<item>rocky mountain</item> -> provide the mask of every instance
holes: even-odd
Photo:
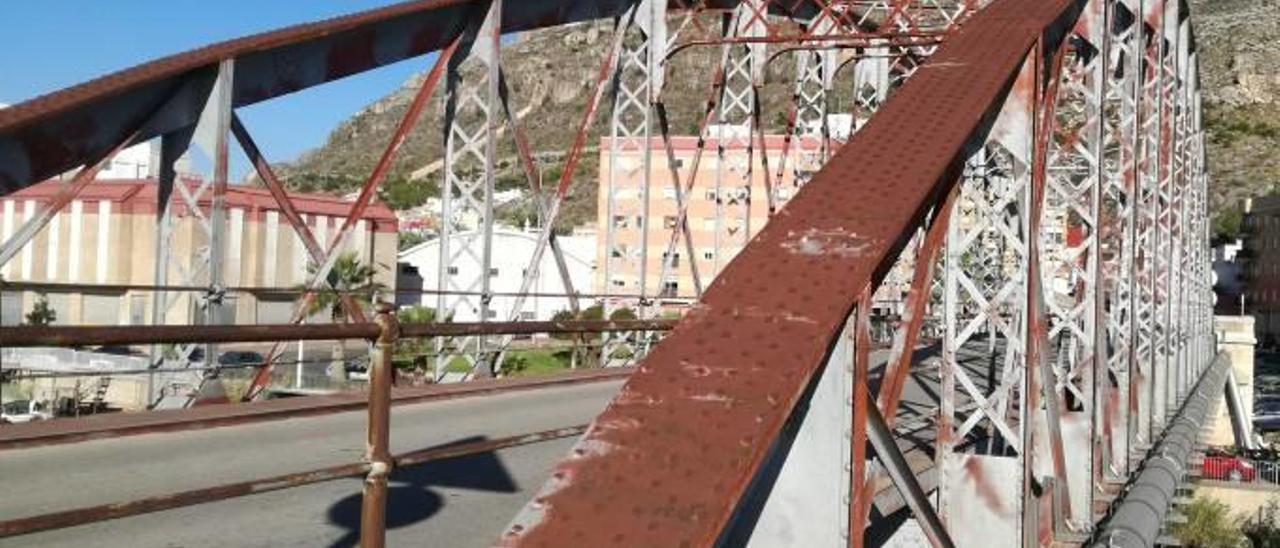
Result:
[[[1269,192],[1280,180],[1280,0],[1192,0],[1205,96],[1209,168],[1212,175],[1212,202],[1218,233],[1233,233],[1238,225],[1240,199]],[[535,152],[544,181],[558,180],[565,150],[569,147],[596,79],[599,63],[611,37],[611,24],[592,23],[528,34],[503,47],[503,67],[511,89],[510,104]],[[287,184],[296,189],[341,192],[356,188],[373,166],[424,76],[425,71],[347,120],[332,132],[326,144],[279,168]],[[408,140],[384,187],[383,198],[395,207],[411,207],[437,194],[443,137],[442,85]],[[696,133],[719,48],[686,49],[671,62],[665,99],[675,134]],[[606,98],[593,126],[588,152],[574,174],[572,188],[561,223],[562,228],[595,220],[599,136],[608,126],[611,106]],[[788,82],[795,71],[784,56],[774,63],[762,94],[768,131],[781,131],[791,91]],[[500,146],[497,185],[500,189],[527,187],[510,135],[504,132]],[[533,217],[533,206],[527,201],[505,205],[499,217],[516,224]]]
[[[600,63],[611,38],[612,24],[588,23],[548,31],[527,33],[503,48],[503,68],[510,90],[510,105],[533,149],[545,184],[552,188],[561,175],[565,152],[571,144],[597,80]],[[373,167],[429,68],[425,69],[391,94],[375,102],[339,125],[330,135],[326,144],[277,169],[287,185],[298,190],[344,192],[356,188]],[[443,81],[411,134],[383,187],[383,197],[394,207],[410,207],[421,203],[428,196],[438,196],[444,132]],[[674,134],[696,134],[711,81],[709,70],[717,62],[718,48],[703,47],[684,50],[671,63],[665,98]],[[607,130],[612,108],[606,96],[596,117],[581,163],[577,167],[559,226],[565,228],[595,221],[600,134]],[[513,138],[504,128],[499,143],[497,189],[528,188],[526,175],[516,156]],[[766,111],[783,113],[791,95],[786,82],[795,69],[790,63],[776,63],[764,92]],[[531,200],[509,205],[497,211],[500,219],[516,224],[533,218]],[[780,131],[786,121],[783,115],[766,120],[768,131]]]
[[[1203,87],[1208,164],[1211,184],[1211,207],[1216,214],[1215,231],[1224,235],[1233,234],[1239,230],[1240,203],[1243,198],[1273,192],[1280,183],[1280,0],[1192,0]]]

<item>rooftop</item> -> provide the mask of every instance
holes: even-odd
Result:
[[[90,183],[76,196],[79,201],[99,201],[106,200],[123,205],[122,211],[137,212],[154,211],[157,203],[157,185],[153,179],[135,179],[131,180],[98,180]],[[302,214],[321,215],[339,217],[346,216],[353,203],[332,195],[304,193],[290,193],[289,197],[295,208]],[[266,188],[229,185],[226,192],[225,203],[229,207],[268,211],[281,209]],[[0,197],[0,199],[47,201],[57,194],[64,183],[52,179]],[[375,221],[396,222],[395,212],[375,198],[361,218]],[[180,181],[194,191],[202,184],[199,179],[187,178]],[[208,204],[207,198],[199,200],[201,204]]]

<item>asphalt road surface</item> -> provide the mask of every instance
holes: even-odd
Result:
[[[0,521],[290,473],[358,461],[363,450],[365,417],[362,411],[211,429],[148,435],[0,452],[0,479],[6,496],[0,497]],[[242,546],[354,546],[358,537],[361,479],[349,478],[249,496],[0,540],[0,547],[51,546],[153,547]],[[397,471],[392,479],[388,508],[388,544],[394,546],[489,546],[544,481],[551,467],[567,453],[575,439],[565,438]],[[502,437],[587,423],[602,410],[623,382],[610,381],[404,406],[393,408],[392,449],[396,453],[450,443]],[[932,448],[932,411],[937,405],[937,368],[927,362],[914,366],[899,409],[899,445],[908,453]],[[983,389],[999,375],[998,359],[961,359]],[[886,351],[872,353],[871,385],[878,385]],[[915,358],[922,360],[934,352],[922,348]],[[968,398],[958,397],[958,407],[964,407]]]
[[[0,452],[0,478],[5,496],[0,497],[0,519],[4,520],[307,470],[359,460],[363,449],[365,416],[361,411],[221,428],[147,435]],[[355,546],[358,531],[361,479],[350,478],[64,529],[0,539],[1,547],[333,546]],[[551,466],[567,453],[574,440],[567,438],[400,470],[392,478],[388,509],[388,545],[488,546],[544,481]],[[392,449],[395,453],[454,442],[492,438],[583,424],[599,413],[621,385],[619,380],[395,407],[392,422]]]

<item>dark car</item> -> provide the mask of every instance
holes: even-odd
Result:
[[[119,345],[104,345],[93,349],[93,351],[99,353],[123,356],[128,356],[143,355],[140,353],[127,346]]]
[[[261,353],[250,351],[229,351],[219,354],[218,363],[222,366],[246,366],[259,365],[265,362],[265,358]]]

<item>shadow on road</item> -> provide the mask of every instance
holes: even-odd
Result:
[[[447,487],[501,493],[515,493],[519,487],[493,451],[468,456],[431,462],[394,471],[389,482],[385,527],[389,530],[428,520],[445,506],[444,497],[432,488]],[[358,545],[361,513],[362,495],[358,492],[344,498],[330,506],[327,517],[329,522],[346,530],[346,534],[330,546],[334,548],[354,547]],[[461,439],[434,447],[441,448],[462,444],[486,441],[487,437],[478,436]]]

